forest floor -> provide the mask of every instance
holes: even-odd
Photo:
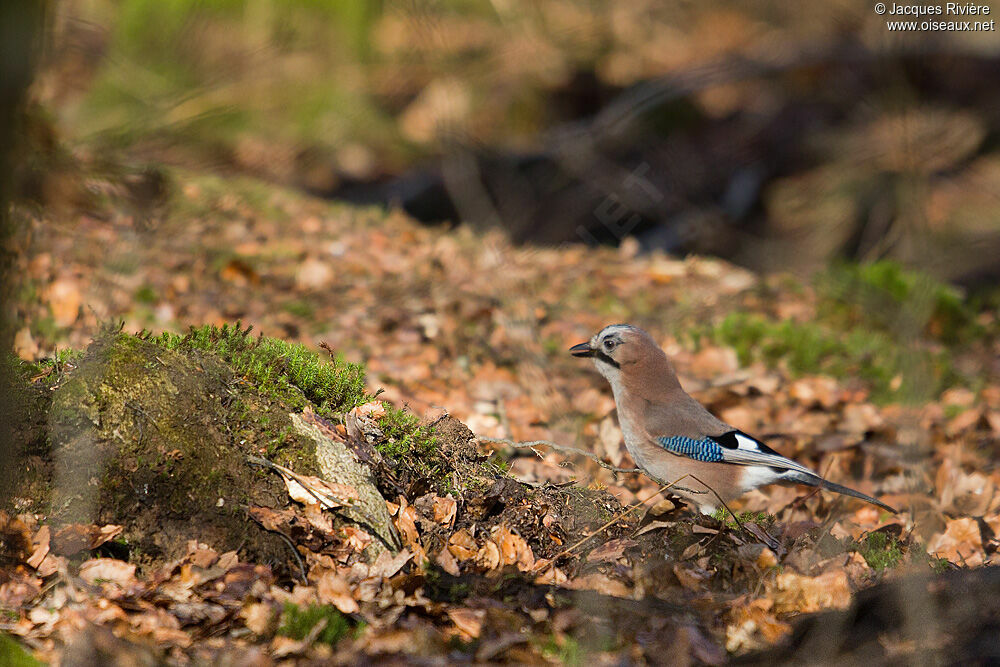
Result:
[[[137,569],[117,542],[120,525],[50,525],[42,513],[3,518],[6,552],[0,575],[1,626],[44,658],[71,663],[74,655],[128,655],[184,661],[362,660],[376,656],[410,661],[711,663],[782,641],[799,614],[848,607],[855,591],[910,573],[988,566],[1000,545],[1000,342],[995,296],[972,297],[891,264],[837,267],[808,277],[762,277],[715,259],[643,254],[628,240],[618,249],[569,245],[557,248],[514,247],[498,234],[419,226],[398,212],[345,207],[257,181],[174,170],[119,179],[85,178],[85,199],[64,210],[21,210],[18,355],[39,365],[30,379],[37,385],[68,375],[102,324],[123,319],[125,332],[185,332],[189,326],[241,323],[268,337],[318,350],[321,343],[366,368],[366,394],[326,415],[380,425],[375,445],[396,462],[421,455],[427,441],[490,470],[491,485],[406,483],[387,501],[404,550],[366,561],[371,535],[334,526],[301,496],[262,519],[294,542],[306,569],[304,583],[196,540],[173,562]],[[566,352],[607,324],[626,321],[648,329],[673,358],[685,387],[720,417],[838,482],[869,492],[903,511],[895,517],[863,503],[793,487],[754,491],[732,508],[741,518],[697,516],[640,473],[616,473],[551,446],[517,444],[543,440],[592,452],[613,466],[630,468],[609,389],[592,368]],[[404,437],[391,438],[382,403],[422,421],[399,419]]]

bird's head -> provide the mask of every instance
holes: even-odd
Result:
[[[656,359],[664,354],[649,334],[638,328],[627,324],[608,325],[586,342],[573,346],[569,351],[575,356],[592,358],[597,370],[613,384],[620,375],[646,360]]]

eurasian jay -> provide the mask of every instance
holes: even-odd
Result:
[[[670,490],[696,506],[702,513],[711,514],[717,509],[719,498],[726,503],[757,487],[774,483],[794,483],[823,488],[867,501],[893,513],[894,509],[875,498],[824,479],[814,471],[781,455],[758,440],[718,419],[682,388],[667,356],[648,333],[632,325],[616,324],[604,328],[587,342],[573,346],[569,351],[575,356],[592,358],[595,366],[611,385],[627,450],[638,466],[659,481],[678,484]]]

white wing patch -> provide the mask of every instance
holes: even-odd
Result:
[[[733,431],[714,439],[723,445],[723,461],[749,466],[767,466],[766,472],[761,470],[760,476],[766,478],[769,473],[772,477],[772,481],[789,470],[811,476],[817,476],[815,472],[806,467],[779,454],[759,441],[739,431]]]
[[[751,451],[765,453],[769,453],[760,448],[760,443],[756,440],[740,432],[736,432],[735,437],[738,449],[746,451]]]

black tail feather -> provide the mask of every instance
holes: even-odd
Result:
[[[794,475],[796,476],[786,475],[786,477],[792,481],[816,487],[820,487],[840,494],[849,496],[860,499],[875,505],[892,513],[897,514],[897,510],[877,499],[855,490],[827,480],[817,476]]]

